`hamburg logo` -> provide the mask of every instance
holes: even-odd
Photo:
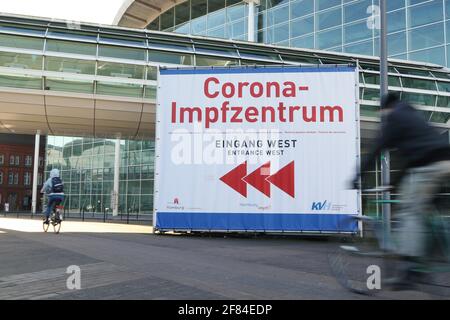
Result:
[[[247,175],[247,161],[246,161],[230,171],[219,179],[245,198],[247,197],[247,183],[265,195],[270,198],[271,196],[271,185],[274,185],[293,198],[295,198],[294,161],[291,162],[277,172],[271,175],[270,172],[270,161],[264,164],[254,171]]]

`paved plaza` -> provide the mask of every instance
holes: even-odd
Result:
[[[340,287],[330,272],[327,255],[338,246],[336,241],[325,238],[245,237],[227,236],[155,235],[150,226],[87,222],[64,221],[59,235],[43,232],[40,219],[22,219],[0,218],[0,299],[241,299],[400,299],[405,298],[428,299],[429,295],[412,291],[383,293],[374,297],[365,297],[350,293]],[[81,272],[81,290],[69,290],[67,286],[67,267],[77,265]]]

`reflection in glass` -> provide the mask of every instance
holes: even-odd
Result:
[[[227,16],[226,21],[229,22],[236,21],[245,17],[247,13],[245,5],[239,4],[240,5],[230,6],[232,7],[227,7],[226,12]]]
[[[49,51],[76,54],[88,55],[95,56],[96,54],[96,45],[94,44],[81,43],[77,42],[65,41],[61,40],[47,39],[46,50]]]
[[[208,13],[211,13],[221,9],[225,8],[225,0],[208,0]]]
[[[230,37],[230,38],[237,39],[235,38],[246,33],[247,23],[243,20],[237,22],[232,24],[228,24],[228,33]]]
[[[347,23],[363,19],[366,20],[369,16],[368,9],[372,4],[372,0],[364,0],[360,1],[357,1],[354,3],[344,6],[344,23]]]
[[[49,29],[48,34],[48,36],[53,37],[61,38],[69,40],[82,41],[93,41],[93,42],[97,41],[97,34],[95,33],[81,32],[77,32],[72,30],[56,29]]]
[[[98,81],[97,84],[97,94],[108,95],[133,97],[138,98],[142,97],[143,91],[143,86],[135,84],[122,84],[103,82]]]
[[[42,56],[38,55],[32,55],[16,53],[4,52],[0,52],[0,66],[5,67],[23,69],[29,69],[42,70]]]
[[[277,24],[287,22],[289,19],[289,6],[283,6],[281,7],[277,7],[268,11],[267,13],[268,19],[268,26],[276,25]]]
[[[45,82],[45,86],[46,90],[62,91],[69,92],[89,93],[93,93],[93,81],[85,81],[69,80],[61,78],[53,78],[47,77]]]
[[[46,28],[31,26],[24,27],[23,25],[19,25],[14,23],[2,22],[0,22],[0,30],[2,31],[18,33],[26,35],[33,35],[44,36],[46,31]]]
[[[433,90],[433,91],[437,90],[435,81],[422,79],[418,79],[403,77],[402,79],[402,83],[404,87],[428,90]]]
[[[214,28],[218,26],[223,25],[225,22],[225,10],[221,10],[216,12],[215,12],[208,15],[207,18],[207,23],[208,29]]]
[[[237,65],[239,64],[237,59],[224,59],[220,58],[212,57],[197,55],[196,58],[196,65],[199,66],[230,66]]]
[[[409,58],[410,60],[419,61],[437,64],[440,65],[445,65],[445,48],[446,47],[443,46],[439,47],[433,48],[409,53]]]
[[[372,34],[372,30],[368,28],[367,27],[367,23],[366,21],[362,21],[354,24],[346,25],[344,28],[344,39],[345,43],[350,43],[371,38]],[[369,51],[371,52],[374,50],[372,49]],[[360,53],[364,54],[366,53],[362,52]]]
[[[429,106],[434,106],[435,104],[436,96],[432,95],[428,95],[420,94],[415,93],[403,92],[401,98],[402,96],[402,99],[412,104],[418,105]]]
[[[363,41],[365,42],[360,42],[355,44],[347,45],[344,48],[344,52],[351,53],[369,55],[373,55],[373,41]]]
[[[181,24],[175,27],[174,32],[184,34],[190,34],[190,23],[183,23],[185,24]]]
[[[403,53],[405,53],[407,50],[406,37],[406,33],[405,32],[401,32],[399,33],[391,34],[387,36],[388,46],[388,51],[389,55],[397,55]]]
[[[191,0],[192,6],[191,11],[191,15],[192,19],[206,15],[207,11],[207,1],[205,0]]]
[[[410,28],[439,21],[442,21],[443,17],[443,8],[442,1],[428,1],[428,2],[420,5],[414,6],[408,8],[408,24]]]
[[[138,65],[124,64],[107,62],[99,61],[98,64],[97,74],[103,76],[126,78],[143,79],[144,77],[144,73],[145,67]]]
[[[311,16],[306,18],[293,20],[290,23],[291,32],[290,36],[293,38],[304,35],[314,32],[314,16]]]
[[[120,47],[105,45],[100,45],[99,48],[99,56],[109,57],[123,59],[134,60],[138,60],[145,61],[145,50],[141,49],[124,47]]]
[[[213,29],[209,29],[207,33],[207,36],[211,37],[220,38],[225,38],[226,36],[226,31],[225,27],[218,27],[220,28]]]
[[[206,32],[206,16],[202,16],[204,17],[200,17],[191,21],[191,33],[194,35],[204,35]]]
[[[289,39],[289,24],[287,23],[283,24],[280,24],[273,27],[273,39],[275,43],[280,43],[278,42],[284,41]]]
[[[178,25],[189,21],[190,19],[190,7],[191,3],[190,0],[189,0],[175,6],[175,25]]]
[[[162,14],[160,17],[161,30],[165,30],[174,26],[175,12],[173,7]]]
[[[18,76],[0,75],[0,87],[26,88],[27,89],[42,89],[42,78],[38,77],[24,76]]]
[[[387,29],[388,33],[394,32],[407,29],[406,28],[406,14],[404,9],[402,10],[396,11],[389,13],[388,12],[387,18],[389,22],[387,26]]]
[[[341,0],[316,0],[317,4],[316,5],[318,10],[322,10],[336,6],[341,4]]]
[[[309,36],[305,36],[291,39],[290,45],[293,47],[304,48],[309,48],[313,49],[314,47],[314,35],[307,35]]]
[[[342,41],[342,29],[340,28],[336,28],[338,29],[334,29],[317,33],[317,44],[316,46],[320,49],[325,49],[341,45]]]
[[[444,27],[443,23],[438,23],[433,25],[417,28],[412,30],[408,32],[408,39],[410,46],[410,50],[415,50],[434,46],[441,45],[444,41]]]
[[[54,57],[48,56],[45,60],[45,70],[52,71],[68,73],[82,74],[86,74],[95,75],[95,61],[91,61],[74,59],[66,58]]]
[[[290,5],[291,17],[299,17],[314,13],[314,0],[297,0],[295,1],[291,1]]]
[[[320,30],[328,29],[329,28],[340,25],[342,22],[342,10],[341,8],[337,8],[332,10],[323,12],[316,15],[317,19],[316,24],[317,22],[317,29]]]
[[[44,43],[44,39],[42,38],[37,38],[21,36],[12,35],[0,34],[0,46],[14,48],[32,49],[37,50],[43,50]]]
[[[149,52],[149,61],[152,62],[158,62],[171,64],[188,65],[192,65],[193,63],[192,59],[192,55],[185,54],[179,53],[175,53],[159,51],[152,50],[150,51]]]

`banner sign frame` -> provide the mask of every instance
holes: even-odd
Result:
[[[154,232],[176,231],[223,232],[258,232],[359,233],[363,227],[352,217],[361,215],[361,193],[356,190],[344,190],[344,173],[348,183],[360,162],[360,129],[359,68],[354,65],[319,65],[315,66],[258,66],[158,68],[156,111],[154,194],[153,202],[154,206],[153,217]],[[202,126],[201,133],[224,132],[230,128],[238,127],[227,113],[236,105],[236,100],[247,106],[244,121],[239,121],[242,127],[248,124],[251,128],[268,127],[284,139],[274,140],[246,140],[242,136],[233,140],[214,140],[214,149],[224,148],[229,154],[270,153],[270,160],[255,166],[246,160],[229,166],[223,164],[207,166],[203,163],[174,163],[174,135],[183,130],[183,135],[195,137],[195,126]],[[271,94],[268,81],[265,86],[253,86],[253,80],[261,78],[286,85],[292,83],[292,89],[304,94],[302,100],[290,91],[276,87]],[[303,176],[297,174],[298,162],[305,168],[312,168],[320,174],[308,178],[309,172],[300,172]],[[278,155],[285,151],[294,160],[273,165],[273,159],[286,159]],[[278,141],[277,157],[269,152],[270,141]],[[254,150],[246,145],[239,151],[236,145],[244,142],[254,142]],[[295,197],[298,184],[302,188],[303,203]],[[311,110],[318,116],[305,118],[309,101]],[[302,125],[315,131],[286,131],[292,128],[304,129]],[[333,200],[313,198],[323,193]],[[258,95],[256,89],[267,90],[266,96]],[[311,196],[301,182],[311,186]],[[287,98],[286,109],[282,101],[277,104],[278,99]],[[291,107],[293,103],[305,103],[303,107]],[[311,152],[316,147],[325,147],[324,151]],[[225,201],[217,195],[222,193],[226,194]],[[252,200],[247,199],[248,192],[253,196]],[[303,113],[302,124],[294,115],[300,118]],[[231,82],[249,78],[245,82]],[[290,139],[294,135],[302,139]],[[270,110],[271,105],[279,106]]]

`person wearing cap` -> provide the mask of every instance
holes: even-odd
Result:
[[[441,134],[424,119],[419,111],[407,103],[400,100],[397,94],[389,93],[381,100],[382,126],[373,148],[361,166],[352,184],[354,188],[360,189],[360,173],[370,170],[373,166],[377,157],[382,150],[396,149],[403,161],[403,168],[392,185],[397,187],[400,195],[400,207],[396,216],[399,222],[399,226],[393,230],[397,246],[394,250],[404,261],[417,261],[426,254],[427,236],[426,215],[433,213],[432,204],[443,183],[450,180],[450,150],[449,137]],[[405,281],[412,274],[413,264],[409,264],[402,276]]]

